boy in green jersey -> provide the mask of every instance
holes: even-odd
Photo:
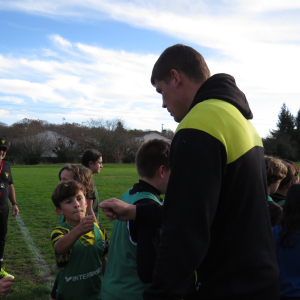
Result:
[[[85,196],[85,187],[77,181],[66,181],[59,184],[55,189],[52,196],[52,200],[56,208],[57,214],[65,216],[66,221],[52,231],[51,237],[56,257],[56,276],[58,283],[57,295],[56,300],[75,300],[80,299],[91,300],[100,299],[101,279],[106,261],[107,248],[108,244],[106,234],[103,227],[94,222],[94,216],[85,216],[87,204]]]
[[[156,227],[151,227],[146,224],[139,223],[135,221],[122,222],[115,219],[110,244],[109,257],[104,278],[103,279],[101,291],[101,299],[106,300],[136,300],[143,299],[142,295],[144,290],[150,285],[156,258],[158,244],[160,239],[160,228]],[[154,139],[144,143],[139,149],[136,155],[136,165],[140,180],[129,190],[123,195],[121,199],[129,204],[140,205],[149,204],[162,205],[162,200],[159,194],[165,194],[170,174],[169,160],[170,144],[162,140]]]

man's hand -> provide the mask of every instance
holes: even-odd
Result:
[[[15,203],[16,203],[16,199],[14,185],[12,184],[11,183],[8,187],[9,195],[8,197],[12,204]],[[12,205],[12,215],[13,217],[17,217],[18,213],[19,213],[19,209],[18,209],[17,205]]]
[[[9,292],[11,289],[11,287],[13,283],[14,279],[12,278],[4,278],[0,280],[0,299],[4,298]]]
[[[90,215],[91,216],[87,216],[83,218],[82,217],[80,224],[78,226],[78,230],[80,231],[81,235],[89,232],[93,230],[94,228],[94,216]]]
[[[17,205],[13,205],[12,208],[12,215],[13,217],[17,217],[17,216],[19,212],[18,206]]]
[[[100,203],[99,206],[105,214],[106,216],[109,220],[113,220],[117,219],[121,221],[127,221],[134,220],[136,216],[136,206],[134,205],[128,204],[118,199],[114,198],[110,198]]]

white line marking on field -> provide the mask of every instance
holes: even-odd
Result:
[[[34,243],[32,238],[23,221],[20,215],[20,213],[16,218],[18,224],[25,239],[25,241],[31,253],[32,253],[35,264],[39,271],[40,276],[42,276],[45,280],[45,284],[50,285],[48,286],[53,287],[54,279],[49,270],[47,265],[45,261],[39,252],[35,244]]]

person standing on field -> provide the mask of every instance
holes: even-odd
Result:
[[[178,44],[168,48],[163,52],[155,64],[152,72],[151,83],[162,96],[163,105],[179,124],[171,145],[170,161],[171,173],[165,197],[162,221],[162,232],[151,286],[145,290],[143,297],[147,300],[213,299],[218,300],[276,300],[280,299],[279,284],[279,274],[267,205],[267,184],[264,160],[264,151],[261,139],[250,121],[253,117],[244,93],[238,88],[233,77],[227,74],[217,74],[212,76],[202,55],[190,47]],[[99,204],[105,211],[110,210],[110,215],[124,220],[124,215],[128,215],[128,211],[136,210],[136,218],[140,220],[149,220],[148,209],[127,207],[123,211],[118,205],[122,206],[118,200],[111,199]],[[197,294],[191,298],[186,296],[193,280],[196,269],[199,286]]]
[[[94,149],[90,149],[85,151],[82,157],[82,165],[90,169],[92,173],[92,174],[96,174],[100,173],[100,172],[103,167],[103,163],[102,154],[98,151]],[[88,215],[94,215],[95,222],[99,223],[98,222],[99,218],[99,198],[97,189],[95,183],[94,179],[93,181],[94,185],[94,191],[92,195],[91,194],[88,200],[87,198],[87,211]]]
[[[15,192],[13,184],[13,181],[10,168],[8,163],[4,159],[8,150],[9,146],[9,142],[4,138],[0,138],[0,279],[9,277],[14,278],[14,276],[6,272],[2,266],[3,262],[3,257],[5,245],[5,239],[7,232],[7,228],[8,216],[9,212],[8,199],[9,199],[12,205],[12,216],[16,218],[19,212],[16,200]]]

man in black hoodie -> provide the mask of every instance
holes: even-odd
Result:
[[[249,120],[253,118],[246,97],[238,88],[233,77],[226,74],[217,74],[212,76],[201,54],[192,48],[182,45],[175,45],[166,49],[159,58],[152,71],[151,83],[155,86],[158,93],[162,94],[163,105],[179,124],[172,142],[170,155],[171,173],[163,207],[161,243],[159,247],[152,285],[144,293],[144,299],[148,300],[185,299],[194,279],[194,271],[197,271],[199,286],[197,294],[193,299],[244,300],[276,300],[280,297],[278,280],[279,276],[267,206],[267,187],[263,145],[259,136]],[[147,220],[145,211],[142,207],[136,210],[137,218]]]

